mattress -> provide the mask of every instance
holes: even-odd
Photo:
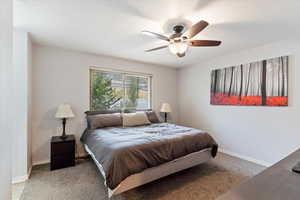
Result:
[[[115,188],[125,179],[129,176],[143,171],[144,170],[171,161],[175,159],[210,147],[213,158],[216,154],[218,145],[209,134],[203,131],[196,129],[168,123],[157,123],[146,126],[128,127],[112,127],[93,130],[86,130],[81,137],[81,141],[87,146],[103,169],[102,173],[105,177],[107,186],[111,189]]]

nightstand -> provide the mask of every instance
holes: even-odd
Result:
[[[76,141],[74,135],[66,135],[68,136],[64,139],[60,139],[62,138],[59,136],[53,136],[51,139],[51,164],[50,169],[52,170],[59,169],[71,166],[75,166],[75,145]]]

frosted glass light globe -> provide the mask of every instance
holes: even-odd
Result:
[[[188,45],[186,41],[184,41],[178,40],[180,41],[173,40],[175,41],[171,41],[168,47],[169,47],[169,49],[173,54],[178,56],[180,57],[184,56],[186,51],[187,51],[188,47]]]

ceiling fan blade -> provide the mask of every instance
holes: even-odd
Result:
[[[204,29],[209,25],[209,23],[203,20],[202,20],[197,23],[193,25],[192,26],[191,28],[186,31],[183,35],[184,36],[190,39],[196,35]]]
[[[162,40],[169,41],[169,38],[163,35],[156,33],[148,31],[142,31],[143,34],[153,37],[157,38]]]
[[[162,49],[168,47],[168,45],[163,45],[165,46],[162,46],[150,49],[144,51],[149,52]]]
[[[221,41],[209,40],[191,40],[190,42],[189,40],[189,45],[192,46],[219,46],[221,43]]]

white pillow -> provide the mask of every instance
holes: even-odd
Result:
[[[123,116],[123,126],[126,127],[135,126],[148,125],[152,123],[149,121],[147,116],[145,112],[141,112],[137,113],[124,113]]]

